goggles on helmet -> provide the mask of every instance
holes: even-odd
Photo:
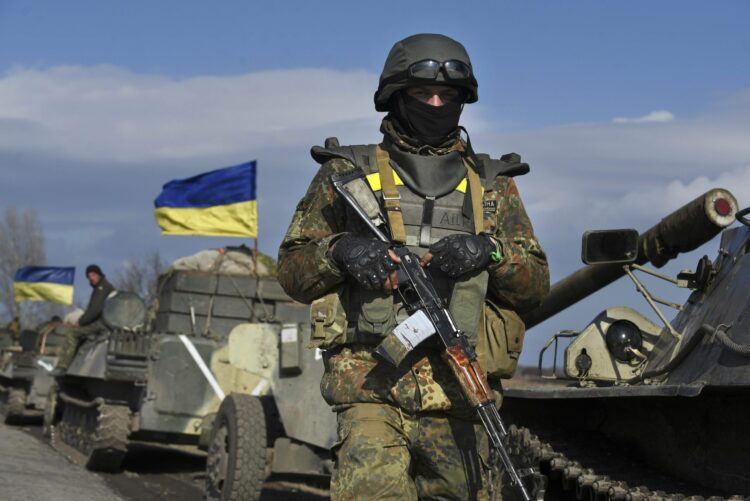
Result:
[[[441,70],[442,70],[446,80],[461,81],[465,81],[472,78],[471,68],[463,62],[456,60],[450,60],[442,62],[430,59],[426,59],[412,64],[404,71],[391,76],[383,81],[383,83],[389,82],[400,81],[406,78],[410,79],[419,80],[432,81],[436,80]]]

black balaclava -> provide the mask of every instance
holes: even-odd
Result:
[[[400,91],[394,96],[395,106],[391,109],[393,114],[406,134],[429,146],[436,147],[444,143],[446,139],[457,134],[459,121],[463,106],[464,96],[461,92],[456,100],[447,101],[443,106],[432,106],[408,95],[405,91]]]

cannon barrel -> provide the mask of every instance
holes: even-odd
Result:
[[[727,190],[715,188],[702,195],[670,214],[654,226],[639,236],[636,264],[644,264],[649,262],[659,268],[682,252],[688,252],[709,241],[724,228],[732,223],[738,207],[735,197]],[[554,284],[551,288],[549,294],[538,307],[522,315],[528,329],[534,326],[602,288],[625,274],[622,264],[598,264],[585,266]]]

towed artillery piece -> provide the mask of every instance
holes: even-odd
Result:
[[[611,307],[602,312],[581,330],[557,332],[540,352],[538,375],[507,381],[502,413],[512,425],[510,443],[518,462],[537,467],[549,477],[549,498],[620,500],[704,499],[741,499],[750,493],[750,432],[746,423],[750,410],[750,222],[746,216],[750,208],[738,213],[735,198],[725,190],[715,188],[678,210],[638,237],[636,231],[593,232],[584,236],[583,260],[590,264],[555,284],[546,300],[524,318],[531,327],[626,274],[660,320],[661,326],[630,307]],[[691,251],[721,232],[718,256],[713,262],[704,255],[694,271],[683,271],[674,279],[642,265],[648,262],[660,267],[681,252]],[[649,274],[693,291],[683,306],[654,296],[635,272]],[[571,340],[565,349],[562,372],[556,366],[559,340]],[[662,310],[664,305],[678,310],[670,323]],[[551,369],[542,367],[545,357],[555,360]],[[741,224],[725,230],[736,218]]]
[[[18,343],[5,347],[2,351],[2,358],[0,362],[0,400],[6,423],[12,424],[38,421],[42,418],[49,392],[55,380],[49,374],[55,365],[62,340],[54,331],[55,323],[43,324],[38,330],[25,329],[18,334]]]
[[[309,334],[309,306],[296,303],[285,294],[274,277],[190,269],[174,269],[160,278],[158,300],[149,323],[143,302],[133,293],[119,293],[106,301],[103,318],[108,327],[84,340],[53,395],[45,417],[45,428],[57,446],[82,459],[90,470],[114,471],[120,468],[129,443],[137,441],[187,445],[207,451],[207,499],[257,499],[267,475],[326,479],[332,466],[327,454],[335,432],[335,420],[317,387],[323,369],[319,353],[304,349],[302,342]]]

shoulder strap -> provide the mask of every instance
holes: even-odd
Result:
[[[467,172],[472,209],[474,222],[475,234],[479,234],[484,230],[483,219],[482,201],[483,199],[483,191],[480,178],[478,174],[471,166],[467,166]]]
[[[406,241],[406,232],[400,205],[401,196],[396,188],[393,168],[391,167],[388,153],[382,148],[376,145],[373,149],[375,154],[382,190],[383,202],[391,232],[391,238],[395,243],[404,244]]]

